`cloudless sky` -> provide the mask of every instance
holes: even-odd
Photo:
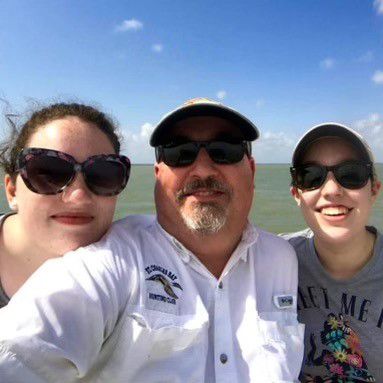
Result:
[[[45,102],[56,100],[75,100],[96,104],[116,118],[125,136],[125,150],[134,162],[153,162],[153,154],[147,143],[150,132],[161,116],[190,98],[201,96],[216,99],[239,110],[255,122],[262,132],[262,137],[255,146],[255,154],[260,162],[289,162],[294,143],[310,126],[327,121],[336,121],[347,124],[361,131],[371,143],[379,161],[383,160],[383,0],[326,0],[318,1],[296,0],[208,1],[142,0],[138,1],[90,0],[0,0],[0,97],[9,101],[14,110],[24,111],[30,98]]]

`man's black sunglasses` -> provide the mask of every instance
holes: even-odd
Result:
[[[363,187],[367,184],[369,178],[373,179],[373,164],[364,162],[354,161],[347,161],[334,166],[327,166],[316,164],[304,164],[300,166],[290,168],[290,170],[293,182],[293,186],[303,190],[312,190],[320,188],[324,183],[327,177],[328,172],[332,171],[337,182],[343,187],[347,189],[359,189]]]
[[[173,167],[182,167],[191,165],[196,159],[201,148],[204,148],[207,152],[212,161],[218,164],[232,164],[240,162],[243,158],[245,153],[249,156],[251,155],[251,142],[247,141],[227,141],[213,140],[211,141],[192,141],[177,143],[172,143],[156,147],[156,158],[157,162],[163,162],[167,165]]]

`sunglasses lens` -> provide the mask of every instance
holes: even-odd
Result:
[[[85,167],[84,172],[85,179],[88,187],[91,191],[98,195],[107,196],[111,196],[116,195],[122,191],[126,185],[130,174],[130,167],[118,160],[115,160],[101,157],[93,160]]]
[[[31,186],[32,190],[40,194],[56,194],[70,181],[73,175],[73,165],[69,162],[62,159],[45,155],[40,155],[38,156],[34,156],[27,160],[25,164],[26,172],[26,177],[25,181]]]
[[[297,168],[296,173],[295,182],[298,188],[306,190],[319,188],[323,183],[325,179],[327,174],[326,169],[318,165],[311,165]]]
[[[232,164],[241,161],[244,155],[245,151],[243,145],[240,143],[233,143],[221,141],[213,141],[208,144],[207,148],[209,155],[214,162],[221,164]]]
[[[173,146],[163,147],[163,160],[166,165],[173,167],[181,167],[190,165],[194,162],[198,154],[199,149],[197,145],[191,142],[187,142],[189,143],[185,143]]]
[[[349,189],[358,189],[364,187],[368,181],[368,180],[371,175],[371,170],[368,164],[357,162],[347,162],[335,166],[326,168],[325,166],[315,165],[308,165],[296,168],[294,178],[295,185],[299,188],[305,190],[316,189],[322,186],[326,179],[329,170],[333,171],[336,181],[343,187]]]
[[[361,188],[366,185],[367,182],[370,175],[369,169],[366,164],[360,163],[347,163],[339,166],[334,169],[335,176],[340,185],[346,188],[351,189],[357,189]]]
[[[201,147],[205,147],[210,157],[215,163],[222,164],[232,164],[241,161],[245,152],[244,146],[240,143],[233,143],[222,141],[213,141],[204,143],[194,142],[189,142],[167,147],[165,145],[162,149],[162,160],[169,166],[176,167],[189,166],[195,161]]]

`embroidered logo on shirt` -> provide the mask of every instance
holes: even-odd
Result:
[[[177,277],[174,273],[160,266],[156,265],[152,265],[145,268],[145,270],[149,275],[156,271],[156,273],[145,279],[147,281],[155,282],[161,285],[166,295],[157,294],[149,292],[149,298],[154,300],[166,302],[167,303],[176,304],[176,300],[179,298],[175,291],[174,287],[181,290],[184,290],[179,283],[175,281]]]
[[[284,309],[293,307],[294,303],[294,296],[292,295],[277,295],[273,297],[274,303],[279,309]]]

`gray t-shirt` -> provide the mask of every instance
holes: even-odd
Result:
[[[310,229],[291,234],[283,235],[297,251],[299,266],[298,313],[299,321],[306,325],[305,338],[305,357],[302,370],[302,382],[326,382],[333,383],[370,382],[383,382],[383,251],[382,237],[375,228],[368,227],[377,236],[373,255],[369,262],[353,277],[345,281],[336,280],[327,273],[318,258],[314,245],[313,234]]]

